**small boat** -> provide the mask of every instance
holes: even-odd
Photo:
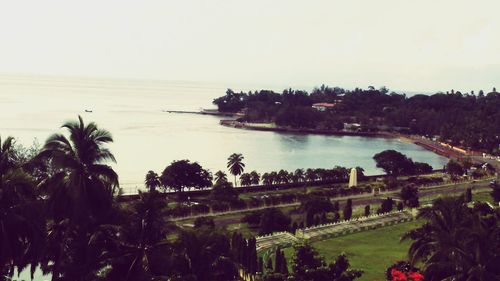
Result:
[[[92,110],[85,110],[85,112],[90,113],[92,113]]]

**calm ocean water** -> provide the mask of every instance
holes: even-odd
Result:
[[[59,128],[64,121],[74,119],[80,114],[86,122],[93,121],[113,134],[115,141],[110,147],[117,159],[115,168],[119,175],[121,185],[128,193],[142,187],[145,174],[149,169],[160,173],[172,161],[182,159],[196,161],[213,172],[226,169],[227,156],[235,152],[244,154],[247,170],[262,172],[282,169],[293,170],[297,168],[326,168],[338,165],[349,167],[362,166],[368,175],[382,173],[375,166],[372,155],[387,149],[395,149],[410,156],[416,161],[426,162],[439,169],[446,163],[446,159],[412,144],[393,139],[310,135],[300,135],[240,130],[220,126],[218,117],[187,114],[166,113],[161,110],[195,110],[213,107],[211,103],[213,98],[224,94],[226,87],[222,85],[197,83],[60,78],[54,77],[26,77],[0,76],[0,134],[3,138],[8,135],[16,137],[21,144],[30,145],[36,139],[42,144],[51,133],[64,132]],[[85,109],[94,111],[86,114]]]

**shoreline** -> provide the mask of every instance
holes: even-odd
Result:
[[[392,132],[367,132],[345,131],[322,129],[310,129],[304,128],[300,129],[284,127],[271,126],[267,123],[250,123],[240,122],[233,119],[228,119],[224,120],[220,120],[220,125],[233,128],[260,131],[268,131],[282,133],[314,134],[321,135],[344,136],[354,136],[369,137],[390,138],[397,139],[403,142],[411,143],[448,159],[456,159],[461,160],[468,157],[478,156],[479,152],[467,150],[444,143],[433,141],[419,135],[408,135]]]
[[[241,129],[253,130],[258,131],[266,131],[286,133],[309,134],[325,135],[346,136],[354,136],[373,137],[396,138],[399,136],[389,132],[367,132],[345,131],[322,129],[295,128],[285,127],[274,127],[262,125],[256,125],[260,123],[247,123],[241,122],[231,119],[227,119],[225,120],[220,120],[220,125],[227,127]]]

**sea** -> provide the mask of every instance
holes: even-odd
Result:
[[[18,144],[28,147],[34,145],[41,146],[50,135],[56,133],[68,133],[60,126],[66,122],[76,120],[80,115],[86,123],[94,122],[101,128],[110,131],[115,141],[109,147],[116,157],[117,163],[110,163],[119,175],[120,186],[125,194],[135,193],[144,188],[144,177],[150,169],[160,174],[172,161],[184,159],[195,161],[213,173],[219,170],[227,171],[227,157],[233,153],[243,153],[246,172],[255,170],[261,173],[283,169],[292,171],[298,168],[331,168],[337,165],[348,167],[361,166],[367,175],[382,174],[372,158],[374,154],[389,149],[400,151],[416,161],[425,162],[436,168],[443,168],[447,159],[413,144],[396,139],[349,136],[327,136],[253,131],[224,127],[218,124],[223,117],[192,114],[168,113],[167,110],[184,111],[196,111],[214,108],[213,99],[225,94],[226,89],[233,86],[203,82],[130,80],[41,76],[0,75],[0,136],[4,139],[8,136],[13,136]],[[49,280],[51,276],[44,276],[37,268],[34,280]],[[24,270],[16,280],[30,280],[28,271]],[[237,91],[257,90],[246,88],[232,88]]]
[[[219,170],[227,171],[227,157],[233,153],[241,153],[244,157],[245,171],[255,170],[260,173],[283,169],[292,171],[298,168],[331,168],[337,165],[348,167],[361,166],[368,175],[384,173],[376,166],[372,157],[383,150],[394,149],[409,156],[415,161],[426,162],[436,168],[442,168],[448,160],[411,143],[395,139],[351,136],[329,136],[253,131],[221,126],[219,122],[226,117],[182,113],[168,113],[167,110],[184,111],[196,111],[214,108],[213,99],[224,94],[232,85],[180,81],[130,80],[63,77],[53,76],[26,76],[0,75],[0,134],[2,138],[13,136],[19,144],[30,146],[36,143],[41,146],[50,135],[56,133],[68,133],[60,127],[64,122],[74,120],[81,116],[85,122],[94,122],[101,128],[110,131],[115,141],[109,147],[116,157],[117,163],[110,163],[119,175],[120,185],[124,193],[135,193],[144,187],[144,177],[150,169],[160,174],[172,161],[184,159],[195,161],[213,173]],[[236,91],[256,89],[232,88]]]

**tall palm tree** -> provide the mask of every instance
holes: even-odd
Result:
[[[111,167],[106,164],[107,161],[115,162],[114,156],[105,145],[113,141],[111,135],[108,131],[99,129],[95,123],[85,124],[79,115],[78,120],[65,123],[62,127],[69,132],[68,136],[61,134],[54,134],[48,138],[41,152],[35,157],[35,161],[50,163],[54,172],[40,183],[40,189],[47,198],[46,203],[49,217],[47,245],[41,261],[42,269],[46,272],[50,272],[55,280],[94,280],[97,273],[104,266],[98,262],[107,251],[106,247],[95,245],[93,237],[98,233],[114,234],[112,230],[106,231],[102,229],[112,228],[116,221],[112,216],[114,212],[113,199],[118,187],[118,176]]]
[[[69,213],[69,217],[78,221],[90,219],[97,216],[110,207],[112,199],[118,185],[118,176],[112,168],[104,163],[108,161],[116,162],[115,157],[105,145],[113,141],[111,134],[107,131],[99,128],[92,122],[86,125],[79,115],[78,120],[65,123],[62,127],[69,131],[68,137],[62,134],[54,134],[48,138],[42,150],[36,158],[41,159],[49,159],[57,172],[43,183],[42,185],[49,195],[50,208],[56,219],[60,219]]]
[[[237,185],[237,176],[243,173],[245,165],[242,161],[243,161],[244,157],[243,158],[242,154],[233,153],[233,154],[229,156],[228,160],[227,167],[232,175],[234,175],[235,179],[235,188]]]
[[[158,174],[151,170],[146,174],[145,180],[145,184],[146,188],[150,191],[154,191],[159,187],[161,186],[160,178],[159,178]]]
[[[215,182],[218,183],[227,182],[227,176],[225,172],[218,170],[215,174]]]

